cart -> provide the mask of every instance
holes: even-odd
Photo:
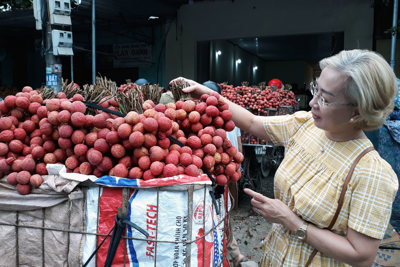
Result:
[[[61,169],[59,175],[46,175],[43,187],[32,192],[27,198],[18,194],[12,186],[7,184],[4,178],[0,180],[0,194],[10,196],[0,202],[0,229],[2,230],[1,247],[5,252],[0,261],[0,266],[114,266],[128,266],[135,262],[145,266],[227,266],[226,251],[226,242],[228,215],[231,207],[228,193],[225,187],[218,191],[212,185],[207,175],[192,177],[181,175],[177,177],[161,178],[156,181],[135,181],[131,179],[106,176],[96,179],[95,183],[88,181],[79,182],[69,179],[73,176],[80,179],[83,175],[64,173]],[[53,187],[62,192],[54,191]],[[157,181],[160,186],[154,186]],[[123,187],[118,184],[128,185]]]
[[[247,133],[242,133],[242,141],[244,160],[242,163],[242,178],[239,182],[239,190],[243,190],[244,188],[248,188],[259,191],[266,187],[267,195],[273,197],[272,186],[273,188],[273,178],[276,170],[282,161],[284,156],[284,147],[274,145]],[[296,111],[294,106],[282,106],[277,109],[267,109],[267,116],[271,116],[291,114]]]

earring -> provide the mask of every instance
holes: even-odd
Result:
[[[354,122],[354,118],[352,118],[351,117],[350,122]]]

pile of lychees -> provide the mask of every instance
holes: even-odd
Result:
[[[228,180],[237,181],[241,176],[239,169],[243,156],[227,138],[226,132],[234,129],[235,125],[231,119],[232,113],[228,110],[228,106],[218,94],[203,95],[197,103],[191,100],[155,105],[150,99],[143,103],[143,115],[131,110],[125,117],[119,117],[100,110],[96,115],[89,115],[83,98],[78,94],[69,99],[63,93],[59,93],[56,98],[43,100],[40,92],[25,86],[22,92],[8,96],[0,103],[0,175],[7,175],[7,182],[16,186],[20,194],[28,194],[33,186],[38,187],[43,181],[42,175],[47,174],[46,164],[64,164],[70,172],[94,175],[98,177],[106,175],[146,180],[163,177],[170,177],[182,174],[196,177],[205,172],[215,175],[217,184],[225,185]],[[112,97],[107,105],[115,108],[119,106]]]

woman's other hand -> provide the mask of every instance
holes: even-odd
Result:
[[[292,231],[295,231],[302,224],[303,220],[299,217],[286,205],[282,201],[278,199],[273,199],[266,197],[259,193],[245,187],[244,192],[252,197],[251,201],[254,211],[260,215],[269,222],[282,224],[283,226]]]

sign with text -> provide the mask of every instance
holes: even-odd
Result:
[[[143,43],[131,43],[127,44],[113,44],[113,53],[114,57],[113,62],[113,68],[124,68],[135,67],[148,66],[152,63],[151,46],[147,44]]]
[[[58,84],[58,75],[56,74],[46,74],[46,86],[57,86]]]

